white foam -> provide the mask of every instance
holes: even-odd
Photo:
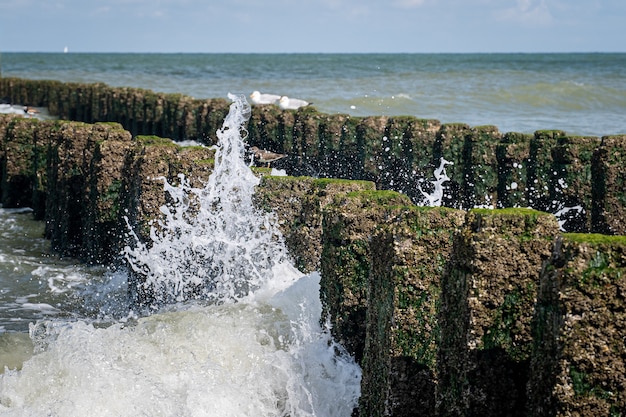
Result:
[[[130,315],[106,328],[84,319],[73,321],[43,320],[29,326],[35,354],[20,370],[7,371],[0,378],[0,413],[4,416],[183,416],[236,416],[349,417],[360,395],[360,369],[341,347],[333,342],[327,329],[320,326],[319,274],[303,275],[290,264],[283,243],[270,215],[262,215],[252,209],[251,198],[258,180],[244,162],[240,130],[249,113],[245,99],[230,97],[235,101],[219,137],[227,139],[217,147],[215,174],[204,189],[196,190],[189,187],[181,176],[182,187],[165,186],[175,203],[162,208],[161,230],[152,229],[153,248],[127,248],[126,253],[133,268],[148,275],[150,285],[159,293],[168,292],[158,313],[141,318]],[[104,280],[90,291],[81,291],[84,297],[100,300],[125,290],[119,279],[120,274],[105,274]],[[188,294],[180,289],[198,282],[204,285],[206,279],[214,293],[204,293],[200,300],[166,305]]]
[[[81,321],[70,323],[43,321],[31,326],[30,334],[37,354],[24,364],[22,371],[7,371],[0,380],[0,409],[3,415],[124,416],[149,415],[204,416],[349,416],[359,396],[360,372],[348,355],[337,355],[336,349],[341,349],[320,326],[319,274],[311,274],[282,289],[265,302],[250,300],[245,303],[214,305],[190,304],[173,306],[170,310],[139,319],[134,327],[118,324],[103,329]]]
[[[440,160],[440,165],[434,172],[434,179],[431,183],[434,189],[429,193],[423,190],[420,185],[419,189],[426,201],[422,205],[433,207],[437,207],[442,205],[442,200],[444,196],[444,183],[450,180],[446,173],[445,168],[446,165],[453,165],[453,163],[442,158]]]

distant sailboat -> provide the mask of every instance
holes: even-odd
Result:
[[[69,49],[68,50],[68,46],[65,46],[63,51],[64,53],[68,53]]]

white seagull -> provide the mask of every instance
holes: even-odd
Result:
[[[304,100],[292,98],[290,98],[286,96],[281,96],[279,102],[279,107],[284,110],[288,109],[293,110],[297,109],[301,107],[308,106],[310,103]]]
[[[268,94],[262,94],[258,91],[253,91],[250,95],[251,100],[253,104],[274,104],[280,99],[280,95]]]

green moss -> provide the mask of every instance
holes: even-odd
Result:
[[[390,208],[395,207],[412,207],[413,205],[409,197],[396,191],[386,190],[361,190],[347,193],[346,196],[348,198],[363,199],[371,201],[378,205],[387,206]]]
[[[140,135],[136,136],[137,143],[138,142],[146,146],[163,146],[180,147],[176,143],[169,139],[160,137],[153,135]]]
[[[364,188],[368,189],[373,187],[373,183],[369,181],[359,180],[337,179],[329,178],[320,178],[318,179],[314,179],[313,184],[319,188],[324,189],[333,184],[360,184]]]
[[[557,138],[561,137],[566,136],[566,132],[561,130],[555,130],[547,129],[545,130],[537,130],[535,133],[535,137],[540,137]]]
[[[120,195],[122,188],[122,181],[118,180],[114,180],[109,186],[106,193],[102,197],[102,201],[107,202],[111,202],[111,209],[108,213],[103,213],[103,221],[112,221],[116,219],[120,209]]]
[[[487,131],[490,133],[493,131],[497,131],[498,129],[496,126],[492,125],[480,125],[478,126],[474,126],[474,128],[476,131],[480,131],[482,132]]]
[[[534,295],[537,293],[533,284],[529,284],[525,292],[519,289],[512,291],[506,295],[502,304],[494,313],[493,325],[486,331],[482,339],[484,349],[492,349],[501,348],[505,350],[513,360],[521,361],[529,359],[531,346],[527,344],[523,344],[515,343],[515,330],[518,324],[524,321],[523,318],[534,304]]]
[[[572,233],[571,233],[566,233],[562,235],[568,240],[577,243],[586,243],[594,246],[602,244],[611,245],[626,245],[626,236],[605,235],[601,234]]]
[[[213,167],[215,164],[215,160],[212,158],[208,158],[204,159],[201,159],[193,161],[198,165],[202,165],[209,166]]]
[[[453,122],[449,123],[446,123],[441,126],[447,130],[454,129],[462,129],[469,128],[469,127],[466,123],[458,122]]]
[[[572,382],[572,387],[576,396],[579,397],[585,397],[592,396],[602,400],[610,400],[614,398],[615,394],[591,383],[589,380],[588,376],[584,371],[580,370],[573,366],[571,366],[569,370],[569,375]]]
[[[526,208],[512,208],[494,209],[476,208],[469,211],[475,213],[482,216],[521,216],[519,215],[528,216],[552,216],[552,214],[532,209]]]
[[[564,238],[573,244],[588,245],[596,249],[582,272],[578,271],[571,271],[572,276],[577,277],[577,283],[579,288],[589,287],[594,288],[601,288],[607,285],[611,285],[621,279],[624,273],[624,266],[619,257],[613,249],[618,246],[626,247],[626,236],[612,236],[597,234],[567,233]]]
[[[94,124],[97,125],[109,126],[115,129],[116,130],[120,130],[125,131],[125,130],[121,124],[117,122],[98,122]]]
[[[396,286],[397,298],[397,307],[399,315],[403,311],[408,313],[415,322],[415,325],[401,327],[396,330],[394,336],[395,345],[402,355],[410,357],[434,370],[436,368],[437,352],[440,336],[440,331],[437,316],[439,308],[439,289],[435,286],[430,286],[426,291],[418,289],[409,284]],[[401,275],[407,275],[408,271],[399,271]],[[398,282],[405,282],[401,278]]]

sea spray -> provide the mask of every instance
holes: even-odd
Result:
[[[360,396],[360,369],[342,347],[333,341],[328,330],[320,325],[319,274],[302,275],[288,261],[287,253],[270,215],[260,214],[253,209],[251,198],[257,180],[243,161],[244,146],[241,136],[247,105],[242,98],[231,97],[234,102],[224,127],[219,133],[220,140],[238,139],[218,146],[216,169],[205,189],[192,189],[182,176],[180,185],[175,187],[164,182],[173,203],[162,208],[163,218],[154,224],[149,245],[125,249],[134,274],[146,273],[146,286],[161,295],[151,315],[130,317],[107,325],[82,318],[71,320],[42,320],[30,325],[30,334],[36,354],[18,370],[7,370],[0,378],[0,414],[4,416],[199,416],[232,416],[349,417]],[[90,292],[95,295],[110,290],[98,287]],[[118,291],[120,286],[117,282],[109,287]]]
[[[134,273],[139,275],[134,294],[138,304],[156,307],[163,304],[191,299],[208,299],[219,302],[231,301],[247,295],[272,281],[274,269],[290,265],[281,234],[274,222],[272,214],[257,210],[253,203],[254,188],[260,183],[245,161],[245,124],[250,115],[250,107],[243,97],[231,96],[233,104],[221,130],[217,131],[218,139],[215,157],[215,168],[204,188],[192,188],[184,175],[179,175],[179,186],[173,186],[164,178],[159,178],[164,184],[170,203],[160,208],[163,217],[151,225],[149,245],[144,244],[134,235],[135,247],[125,247],[124,253]]]
[[[418,184],[418,188],[424,199],[421,205],[432,207],[437,207],[442,205],[445,190],[444,183],[450,180],[446,173],[445,166],[448,165],[453,165],[453,163],[442,158],[440,158],[440,166],[434,170],[434,180],[430,182],[432,186],[432,192],[427,192],[422,189],[421,185]]]

